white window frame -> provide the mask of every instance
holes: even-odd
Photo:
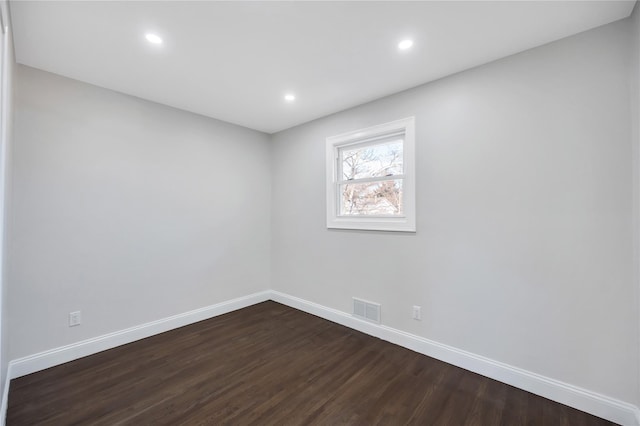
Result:
[[[410,117],[363,129],[353,131],[326,138],[326,190],[327,228],[386,231],[416,232],[415,191],[415,117]],[[403,182],[403,216],[348,216],[339,214],[341,196],[339,186],[341,182],[338,176],[339,166],[339,149],[346,147],[371,142],[379,139],[398,134],[404,134],[403,151],[403,163],[404,173],[400,177]]]

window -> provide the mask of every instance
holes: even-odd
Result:
[[[415,222],[414,117],[400,120],[327,138],[327,228],[334,228],[415,232]]]

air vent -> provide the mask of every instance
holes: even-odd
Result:
[[[367,320],[373,322],[380,323],[380,313],[381,305],[376,303],[370,302],[357,298],[353,298],[353,315],[359,318]]]

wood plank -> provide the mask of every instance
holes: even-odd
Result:
[[[16,379],[11,380],[7,418],[7,425],[179,425],[218,424],[302,425],[314,424],[415,425],[608,425],[612,423],[389,343],[274,302],[269,301]]]

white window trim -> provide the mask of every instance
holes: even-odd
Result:
[[[415,117],[409,117],[391,122],[326,138],[326,190],[327,228],[366,230],[410,232],[416,232],[415,194]],[[403,217],[363,216],[342,216],[338,214],[339,205],[338,170],[338,153],[340,148],[361,143],[389,135],[395,133],[404,133],[403,156],[404,175],[403,180]]]

